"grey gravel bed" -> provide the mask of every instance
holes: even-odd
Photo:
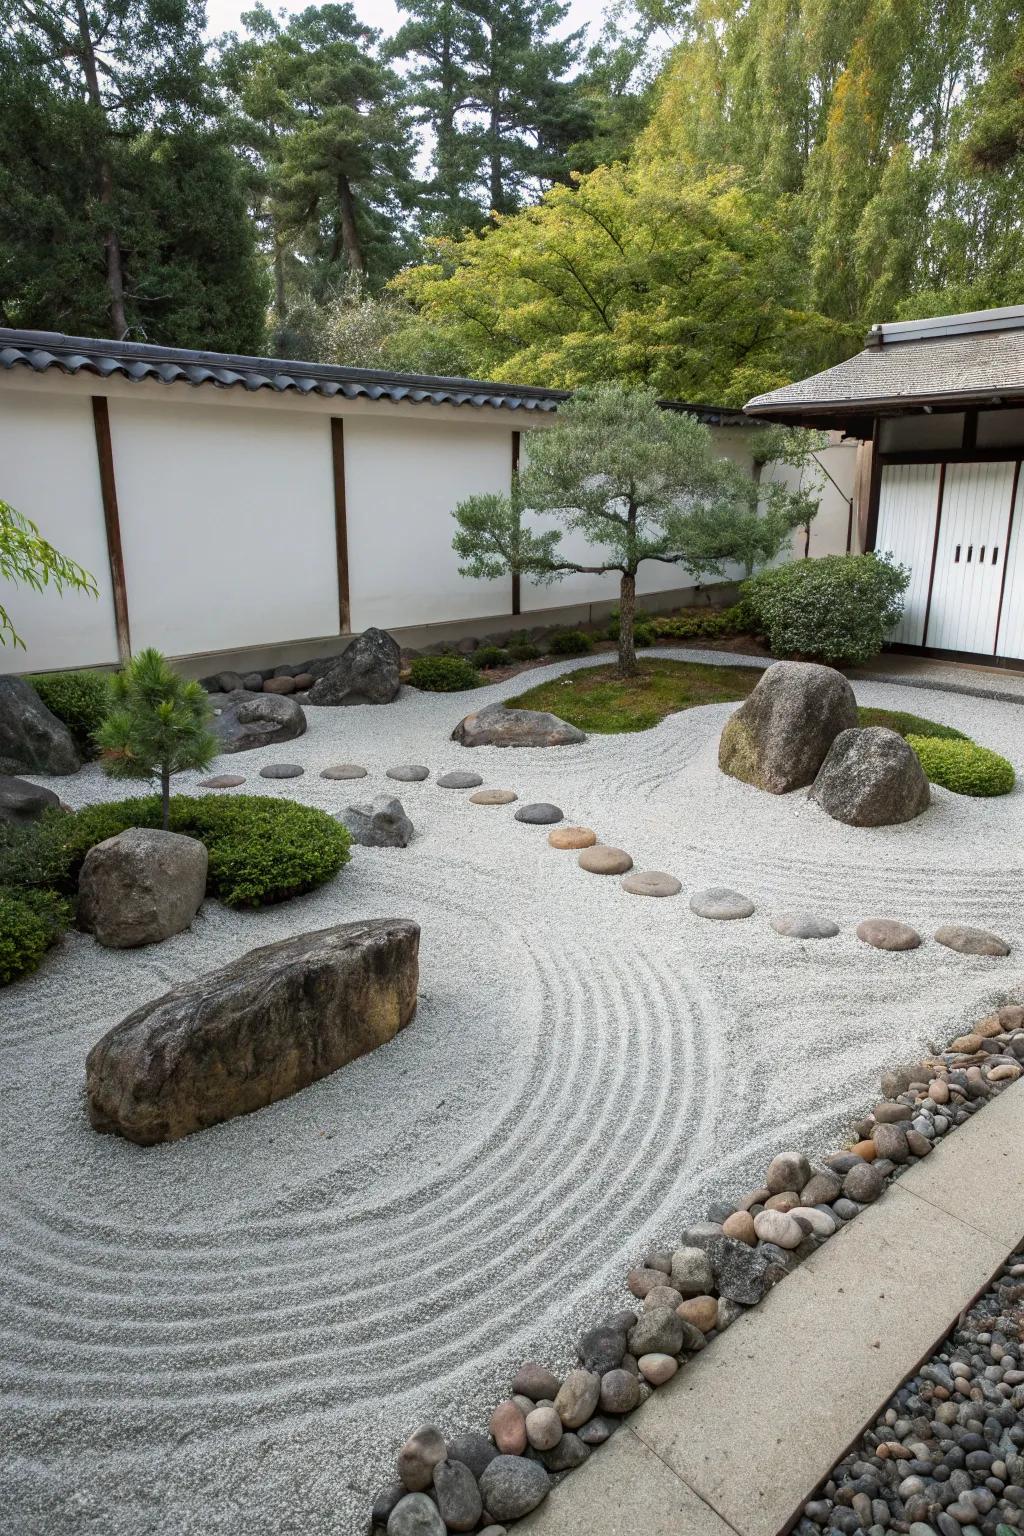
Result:
[[[0,993],[2,1335],[7,1368],[1,1437],[7,1527],[20,1535],[354,1534],[401,1441],[418,1422],[479,1429],[524,1357],[568,1367],[579,1330],[618,1304],[629,1263],[703,1212],[710,1196],[740,1191],[782,1146],[823,1152],[867,1101],[880,1070],[950,1036],[1020,986],[1024,917],[1020,872],[1024,794],[973,802],[937,790],[931,811],[907,827],[855,831],[830,821],[800,793],[776,800],[718,775],[715,746],[731,704],[683,712],[648,732],[546,750],[461,749],[447,738],[462,713],[524,689],[522,677],[462,695],[403,694],[387,708],[310,709],[304,738],[217,762],[248,777],[241,791],[299,799],[332,811],[379,793],[398,793],[417,830],[406,850],[354,848],[351,866],[323,890],[261,913],[232,913],[208,901],[191,931],[154,949],[113,953],[76,934],[34,976]],[[421,999],[415,1023],[386,1047],[288,1101],[175,1144],[147,1150],[89,1131],[81,1102],[84,1055],[102,1031],[149,997],[274,939],[330,923],[389,913],[423,925]],[[547,845],[547,830],[514,821],[515,806],[477,806],[433,777],[466,766],[526,800],[548,800],[650,869],[676,874],[683,894],[662,902],[634,897]],[[1016,948],[1007,961],[963,957],[930,943],[902,955],[870,950],[853,936],[855,922],[872,915],[899,917],[928,935],[944,920],[995,928]],[[946,695],[927,711],[1024,764],[1019,711],[989,699]],[[688,912],[688,895],[705,884],[734,885],[758,905],[749,921],[711,924]],[[836,940],[782,940],[766,919],[776,907],[804,907],[841,924]],[[92,767],[59,787],[72,806],[121,794]],[[916,710],[920,695],[891,684],[857,683],[859,702]],[[365,764],[369,776],[354,783],[319,778],[319,768],[343,761]],[[402,761],[430,765],[427,782],[395,785],[383,772]],[[262,780],[258,768],[285,759],[305,766],[301,779]],[[743,666],[751,658],[682,649],[662,654]],[[529,685],[566,669],[564,664],[529,674]]]

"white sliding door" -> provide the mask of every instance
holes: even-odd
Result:
[[[945,474],[941,518],[926,640],[928,647],[986,655],[994,654],[1015,471],[1014,462],[947,463]]]
[[[923,645],[938,499],[940,468],[939,464],[885,465],[881,473],[875,550],[880,554],[889,553],[912,572],[905,598],[902,621],[889,635],[890,641],[910,645]]]
[[[1024,660],[1024,467],[1018,479],[1011,535],[1008,543],[1000,622],[996,649],[998,656]]]

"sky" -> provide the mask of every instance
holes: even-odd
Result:
[[[252,8],[253,0],[207,0],[207,30],[209,36],[215,37],[227,31],[239,29],[242,11]],[[389,34],[394,32],[400,23],[399,12],[393,0],[352,0],[354,9],[361,20]],[[606,0],[570,0],[569,13],[560,31],[568,32],[585,24],[590,24],[590,36],[595,37],[599,27]],[[286,0],[281,4],[266,0],[272,10],[283,10],[290,14],[304,9],[314,0]]]

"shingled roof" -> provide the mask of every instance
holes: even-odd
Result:
[[[749,415],[770,419],[823,424],[861,414],[869,415],[895,407],[952,406],[959,404],[996,405],[1024,398],[1024,305],[1007,308],[872,327],[864,351],[830,369],[750,400],[744,408]]]
[[[270,358],[172,348],[142,343],[66,336],[60,333],[0,328],[0,369],[28,368],[39,374],[55,368],[68,375],[84,373],[103,378],[118,376],[134,381],[153,379],[163,383],[236,388],[252,392],[266,390],[333,397],[449,405],[550,413],[571,396],[569,391],[455,378],[436,377]],[[666,408],[689,412],[710,425],[751,425],[740,410],[666,400]]]

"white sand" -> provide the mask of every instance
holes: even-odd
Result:
[[[359,1531],[401,1438],[425,1417],[449,1429],[481,1427],[521,1357],[568,1366],[577,1331],[619,1302],[624,1271],[654,1238],[671,1239],[714,1196],[742,1192],[776,1150],[793,1145],[824,1152],[869,1100],[883,1065],[907,1058],[1021,988],[1024,933],[1021,869],[1024,793],[978,802],[936,791],[933,809],[907,827],[857,832],[830,821],[799,793],[779,800],[723,778],[716,769],[717,734],[732,705],[674,715],[653,731],[551,750],[461,749],[447,739],[461,713],[524,687],[519,679],[465,696],[404,694],[389,708],[309,709],[309,731],[300,741],[220,760],[216,769],[246,773],[246,791],[297,798],[333,810],[383,791],[398,793],[418,830],[408,850],[355,849],[351,865],[326,889],[262,913],[232,913],[208,901],[192,931],[153,949],[117,954],[74,935],[32,977],[0,993],[2,1331],[6,1383],[1,1441],[4,1530],[43,1536],[347,1535]],[[381,914],[407,914],[422,923],[422,997],[415,1022],[390,1045],[284,1103],[164,1148],[142,1149],[88,1129],[82,1099],[84,1055],[99,1035],[140,1003],[257,945],[330,923]],[[526,800],[547,798],[649,867],[677,874],[684,894],[664,902],[633,897],[547,846],[547,829],[514,822],[514,807],[476,807],[463,792],[385,780],[387,765],[420,761],[436,772],[470,766]],[[1007,704],[859,682],[858,699],[954,723],[1024,766],[1024,710]],[[852,926],[865,915],[894,915],[930,934],[942,920],[992,926],[1018,947],[1005,961],[960,957],[929,942],[915,954],[881,955],[856,941]],[[716,925],[689,913],[688,894],[707,883],[731,884],[759,903],[753,920]],[[766,913],[804,907],[844,925],[838,940],[802,943],[777,937]],[[74,805],[122,793],[90,768],[60,787]],[[319,779],[318,768],[343,760],[365,763],[371,776],[354,784]],[[307,776],[282,783],[258,778],[262,762],[301,761]]]

